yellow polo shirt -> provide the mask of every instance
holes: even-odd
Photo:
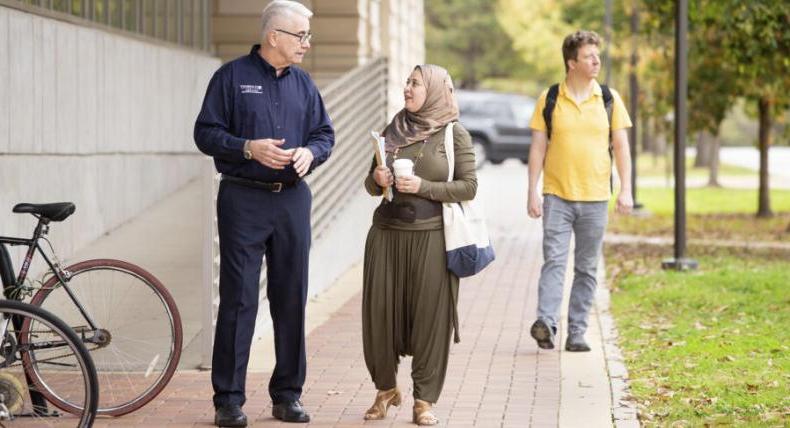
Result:
[[[603,104],[601,87],[597,82],[593,82],[593,89],[590,97],[579,104],[568,95],[565,81],[560,84],[552,119],[552,135],[548,144],[544,164],[544,173],[543,194],[552,194],[568,201],[607,201],[610,197],[610,177],[612,166],[608,150],[609,144],[609,126],[606,111]],[[613,98],[612,131],[631,127],[632,123],[621,98],[617,92],[610,88]],[[547,128],[542,114],[548,90],[544,90],[537,103],[529,126],[534,130],[546,132]]]

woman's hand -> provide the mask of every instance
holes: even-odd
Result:
[[[407,176],[400,177],[395,180],[396,189],[401,193],[414,194],[418,192],[420,188],[421,182],[421,178],[415,175]]]
[[[393,176],[389,168],[385,166],[378,166],[374,169],[373,176],[374,180],[378,186],[383,187],[381,188],[392,186],[394,181]]]

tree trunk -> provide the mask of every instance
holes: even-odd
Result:
[[[710,170],[709,178],[708,182],[708,186],[713,187],[722,187],[718,181],[719,169],[720,139],[718,131],[713,137],[709,144],[710,158],[709,166]]]
[[[644,153],[652,152],[653,143],[652,140],[652,136],[650,131],[651,127],[651,120],[643,116],[642,121],[643,125],[641,127],[641,151]]]
[[[666,150],[666,141],[665,130],[662,129],[660,123],[660,119],[653,119],[652,123],[653,127],[653,135],[651,139],[652,145],[651,149],[653,154],[654,162],[655,167],[658,163],[660,158],[664,157]]]
[[[711,140],[710,136],[707,131],[699,131],[697,138],[696,154],[694,164],[694,168],[708,167],[710,164],[710,152]]]
[[[773,100],[763,95],[758,101],[759,119],[759,150],[760,156],[759,179],[759,196],[757,217],[765,218],[773,216],[770,203],[768,161],[769,149],[771,145],[771,138],[772,116]]]

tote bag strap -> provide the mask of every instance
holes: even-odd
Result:
[[[445,151],[448,162],[448,177],[447,181],[449,182],[453,181],[454,173],[454,149],[453,128],[454,122],[447,123],[445,130],[444,143]]]

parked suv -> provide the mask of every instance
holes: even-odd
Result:
[[[475,147],[476,163],[477,168],[481,167],[487,160],[494,164],[498,164],[509,158],[516,158],[527,164],[531,139],[531,131],[529,127],[529,122],[535,106],[535,100],[527,96],[505,93],[459,90],[456,93],[460,111],[460,121],[471,135]]]

